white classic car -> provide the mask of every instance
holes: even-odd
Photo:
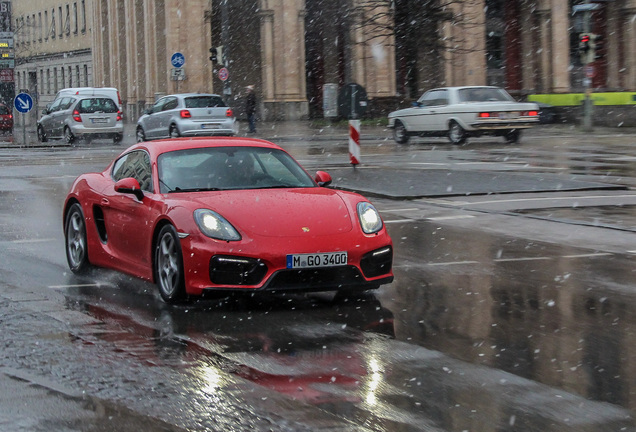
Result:
[[[518,142],[522,129],[529,128],[539,122],[539,106],[534,103],[521,103],[516,101],[502,88],[490,86],[466,86],[462,87],[449,87],[432,89],[423,94],[413,107],[391,112],[388,116],[389,128],[393,128],[395,142],[402,144],[407,143],[410,136],[447,136],[453,144],[463,144],[469,136],[491,135],[504,136],[507,142],[514,143]]]

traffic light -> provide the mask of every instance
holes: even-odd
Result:
[[[589,63],[589,55],[591,48],[592,50],[591,34],[587,33],[581,33],[579,36],[579,43],[578,50],[580,57],[581,63],[585,64]]]
[[[218,63],[221,64],[226,63],[224,62],[223,53],[223,46],[219,46],[217,47],[213,47],[209,49],[209,50],[211,54],[209,58],[212,62]]]

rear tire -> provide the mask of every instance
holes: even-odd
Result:
[[[121,143],[123,139],[123,135],[122,134],[118,134],[113,137],[113,143],[115,144],[119,144]]]
[[[511,130],[506,132],[505,137],[506,142],[511,144],[515,144],[519,142],[521,134],[521,131],[517,129],[513,129]]]
[[[65,127],[64,132],[64,138],[66,143],[70,145],[72,145],[75,141],[76,140],[69,127]]]
[[[86,226],[84,215],[80,204],[75,203],[70,208],[65,221],[65,240],[67,261],[70,269],[73,273],[80,274],[85,274],[92,267],[88,259],[88,252]]]
[[[398,120],[394,123],[393,134],[394,140],[399,144],[406,144],[409,140],[409,136],[408,132],[406,128],[402,122]]]
[[[175,228],[171,225],[166,225],[160,229],[158,236],[154,254],[155,258],[154,262],[155,268],[155,280],[161,296],[164,301],[171,304],[178,303],[185,299],[185,283],[183,267],[183,257],[179,237]]]
[[[181,136],[177,127],[175,126],[177,125],[171,125],[169,130],[169,134],[170,138],[178,138]]]
[[[463,128],[455,121],[451,121],[449,126],[448,137],[452,144],[457,145],[463,144],[466,140],[466,134]]]

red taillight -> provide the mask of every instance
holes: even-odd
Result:
[[[490,113],[486,112],[481,112],[483,113],[479,113],[478,116],[480,118],[489,118],[491,116]]]
[[[181,118],[190,118],[192,117],[191,114],[189,110],[181,110],[180,113]]]
[[[117,114],[116,121],[122,121],[123,119],[123,115],[121,111],[118,111]]]
[[[74,121],[78,122],[82,122],[82,120],[79,112],[76,108],[76,110],[74,110],[73,115],[72,117]]]
[[[233,116],[233,112],[231,108],[230,110],[229,107],[226,111],[226,117],[231,117]]]
[[[528,114],[530,116],[537,116],[539,115],[538,111],[529,111]]]

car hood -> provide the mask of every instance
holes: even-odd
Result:
[[[244,190],[216,192],[202,192],[189,195],[189,207],[206,208],[213,210],[220,214],[238,229],[251,235],[286,237],[304,235],[315,236],[341,234],[353,230],[353,216],[340,193],[331,189],[317,188]]]

